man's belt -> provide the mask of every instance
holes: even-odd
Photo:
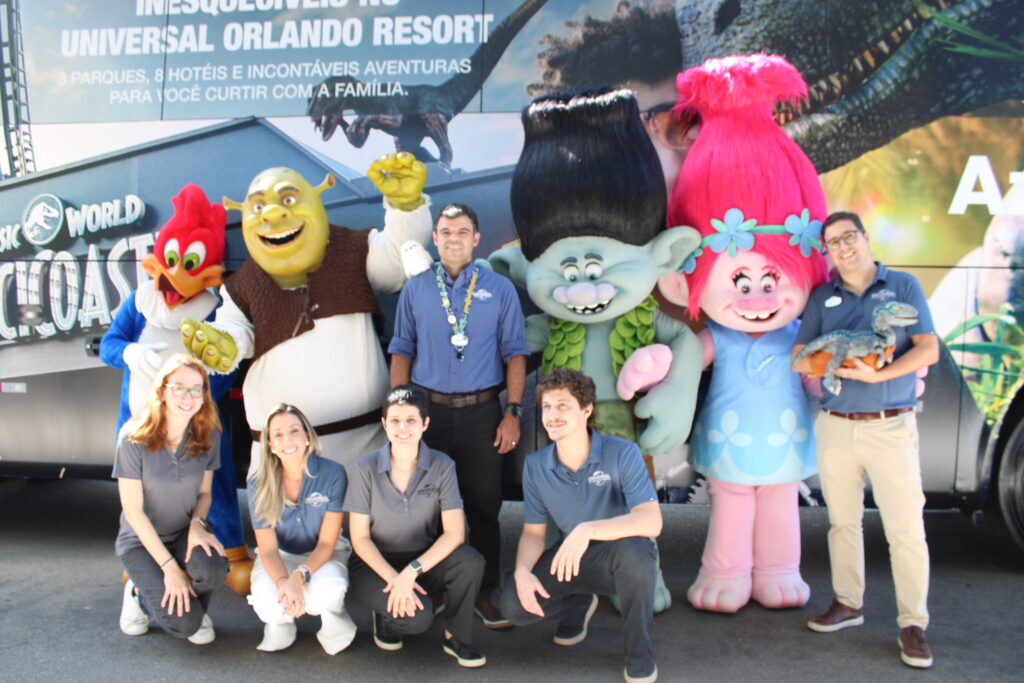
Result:
[[[430,402],[447,406],[454,409],[466,407],[485,403],[495,398],[499,395],[499,387],[492,387],[476,393],[459,393],[447,394],[431,391],[425,387],[421,387],[427,395]]]
[[[830,415],[841,418],[852,420],[863,421],[878,420],[896,416],[905,413],[912,411],[914,407],[901,407],[903,408],[888,409],[875,412],[863,412],[841,413],[822,408],[824,412]]]
[[[350,430],[377,422],[382,418],[382,411],[379,407],[366,413],[353,417],[321,425],[315,426],[314,429],[318,436],[325,436]],[[261,440],[261,431],[249,429],[253,442]]]

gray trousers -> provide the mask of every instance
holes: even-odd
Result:
[[[180,566],[184,567],[198,599],[190,597],[190,610],[179,617],[175,614],[169,614],[160,605],[165,589],[163,572],[146,549],[141,546],[133,547],[119,556],[129,577],[136,586],[143,611],[157,624],[174,637],[187,638],[192,635],[200,628],[202,617],[207,611],[212,592],[224,584],[228,569],[228,560],[215,552],[209,557],[201,547],[194,548],[189,563],[185,562],[188,534],[186,529],[172,542],[165,544]]]
[[[445,612],[446,628],[457,640],[470,645],[474,642],[472,637],[474,605],[481,583],[484,567],[484,560],[481,554],[470,545],[461,545],[437,565],[419,577],[418,582],[429,594],[418,595],[425,608],[417,611],[413,617],[392,618],[387,612],[388,594],[383,593],[386,583],[354,553],[350,556],[348,600],[354,600],[365,608],[381,615],[390,630],[399,635],[423,633],[432,625],[434,607],[429,596],[446,593]],[[381,553],[391,566],[400,571],[422,552],[409,553]]]

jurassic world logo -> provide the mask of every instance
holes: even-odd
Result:
[[[102,250],[97,242],[109,237],[111,229],[138,226],[145,213],[145,203],[135,194],[100,202],[71,206],[54,194],[42,193],[31,199],[23,209],[20,222],[0,226],[0,316],[0,344],[45,339],[54,335],[110,325],[111,312],[145,276],[139,264],[154,242],[152,233],[133,234],[117,238],[109,248]],[[134,264],[134,283],[124,271],[123,262]],[[24,252],[34,248],[34,253],[9,258],[7,252]]]

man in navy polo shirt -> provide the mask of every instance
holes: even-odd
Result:
[[[922,514],[925,497],[922,491],[915,410],[915,371],[937,362],[939,347],[926,300],[918,281],[910,274],[894,271],[873,260],[869,237],[856,213],[838,212],[828,217],[823,225],[823,239],[836,270],[835,278],[817,287],[809,298],[793,352],[794,357],[809,341],[835,330],[870,331],[873,311],[892,300],[910,304],[918,310],[918,322],[908,327],[895,327],[897,338],[893,361],[879,370],[858,360],[856,368],[839,368],[835,373],[843,382],[838,396],[824,389],[823,408],[815,423],[819,474],[831,524],[828,539],[835,598],[827,610],[806,624],[816,632],[832,632],[863,623],[864,563],[862,523],[865,476],[869,477],[888,540],[898,608],[899,642],[902,661],[909,666],[927,668],[934,662],[924,634],[928,624],[927,597],[929,577],[929,559]],[[804,374],[811,370],[808,358],[793,367]]]
[[[396,313],[395,330],[388,350],[392,355],[390,373],[391,387],[412,383],[424,388],[429,398],[431,421],[424,438],[428,446],[453,458],[469,529],[469,544],[483,555],[487,564],[475,610],[486,626],[493,629],[511,626],[490,601],[489,594],[498,586],[500,542],[499,514],[502,502],[502,455],[514,449],[520,437],[519,421],[528,349],[520,303],[512,282],[488,269],[473,264],[473,250],[481,241],[476,213],[464,204],[450,204],[440,209],[432,236],[441,260],[432,268],[409,280],[402,290]],[[507,387],[507,402],[503,413],[498,397],[503,382]]]
[[[513,574],[508,575],[495,600],[505,616],[515,625],[525,625],[546,618],[559,622],[553,642],[566,646],[582,642],[598,602],[597,594],[619,596],[624,625],[625,681],[650,683],[658,678],[648,630],[653,614],[653,596],[657,567],[653,540],[662,530],[662,519],[655,492],[637,444],[614,436],[603,436],[588,428],[596,398],[595,382],[578,370],[560,369],[541,379],[537,386],[537,402],[542,411],[542,422],[553,444],[527,456],[523,471],[524,523]],[[545,533],[549,514],[560,531],[560,540],[545,551]]]

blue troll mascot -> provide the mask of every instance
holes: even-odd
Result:
[[[511,189],[512,214],[521,245],[503,248],[489,258],[494,269],[525,288],[533,302],[544,312],[527,319],[527,340],[532,351],[543,352],[543,372],[566,366],[583,371],[596,382],[595,425],[598,431],[638,442],[653,478],[652,457],[680,448],[689,434],[701,369],[702,349],[695,335],[682,323],[660,312],[651,294],[659,277],[676,271],[700,241],[699,233],[688,227],[665,228],[666,189],[657,154],[641,122],[636,99],[629,90],[604,88],[576,93],[563,93],[538,98],[523,111],[524,148],[514,173]],[[615,389],[624,362],[636,349],[658,343],[668,346],[673,356],[667,375],[638,400],[623,401]],[[672,600],[659,572],[654,611],[668,609]]]
[[[152,279],[143,283],[122,302],[111,326],[101,340],[100,359],[108,365],[124,371],[117,431],[132,415],[144,406],[155,374],[169,355],[181,347],[179,325],[185,318],[210,319],[220,302],[210,289],[222,283],[226,212],[222,206],[211,204],[199,186],[188,184],[172,200],[174,214],[157,234],[153,253],[144,257],[142,265]],[[231,567],[227,580],[228,585],[242,596],[248,594],[252,562],[244,543],[230,439],[226,431],[221,434],[220,468],[214,472],[213,501],[209,515],[217,537],[224,547]],[[228,390],[235,375],[210,375],[211,391],[215,400],[220,400]]]

